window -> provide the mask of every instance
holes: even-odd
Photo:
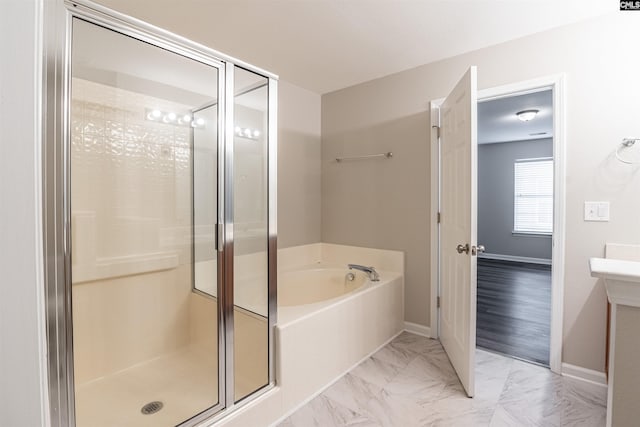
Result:
[[[514,166],[514,233],[549,234],[553,233],[553,160],[549,158],[539,158],[537,159],[520,159],[515,161]]]

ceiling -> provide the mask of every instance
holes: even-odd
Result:
[[[307,0],[96,0],[101,4],[184,36],[242,60],[280,75],[286,81],[321,94],[438,60],[617,10],[617,2],[601,0]]]
[[[482,144],[528,140],[553,137],[552,91],[549,90],[497,99],[478,103],[478,143]],[[540,111],[535,118],[527,122],[522,122],[515,113],[528,109],[535,109]]]
[[[160,100],[182,104],[184,108],[194,109],[217,101],[218,91],[217,84],[218,74],[216,68],[169,52],[165,50],[86,22],[81,20],[75,20],[73,26],[73,50],[72,75],[76,77],[105,85],[148,95]],[[234,83],[237,95],[234,102],[258,110],[266,110],[266,78],[245,70],[240,70],[235,73]]]

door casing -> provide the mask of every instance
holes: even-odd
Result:
[[[553,102],[553,146],[554,168],[554,230],[552,238],[552,282],[551,309],[550,366],[551,372],[562,374],[563,315],[566,213],[566,161],[565,106],[565,74],[557,74],[519,82],[478,90],[478,102],[491,100],[551,89]],[[431,337],[437,339],[439,335],[439,309],[437,303],[439,293],[439,280],[440,240],[438,220],[440,201],[440,147],[437,126],[439,122],[439,107],[445,98],[430,101],[430,117],[431,135],[430,156],[431,162],[430,235],[438,237],[430,239],[431,329]]]

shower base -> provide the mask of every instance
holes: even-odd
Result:
[[[157,358],[122,371],[84,384],[76,388],[76,423],[78,427],[127,426],[172,426],[180,423],[217,403],[218,372],[217,361],[212,355],[194,347],[190,347],[177,353]],[[156,412],[148,415],[142,413],[142,409],[146,404],[156,401],[162,402],[162,408]]]
[[[174,426],[215,405],[218,401],[218,390],[217,335],[211,335],[211,326],[217,323],[217,301],[212,298],[192,293],[190,303],[192,329],[188,332],[191,343],[178,350],[137,364],[123,370],[76,385],[75,392],[76,423],[78,427]],[[268,383],[268,361],[267,322],[265,318],[237,307],[234,312],[235,336],[235,395],[238,400]],[[160,401],[160,404],[148,405]],[[143,413],[146,404],[148,409]]]

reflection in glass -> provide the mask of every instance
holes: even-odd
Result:
[[[217,131],[217,115],[218,105],[214,104],[195,111],[193,115],[193,120],[208,124],[205,126],[199,126],[193,129],[193,187],[194,209],[194,240],[193,244],[194,266],[194,289],[213,297],[217,297],[217,270],[216,229],[218,216],[217,189],[217,164],[218,160]]]
[[[240,399],[268,384],[268,285],[268,215],[267,166],[268,152],[267,135],[268,79],[243,69],[236,68],[235,75],[236,91],[234,101],[234,215],[234,355],[235,400]]]
[[[76,423],[80,426],[131,426],[151,423],[158,426],[175,425],[218,403],[218,331],[215,292],[216,280],[215,245],[211,244],[217,209],[216,108],[201,109],[217,100],[217,69],[75,18],[73,24],[70,136],[73,334]],[[203,288],[203,292],[192,291],[192,271]],[[194,268],[193,262],[206,264],[206,268]],[[144,406],[157,400],[163,404]]]

